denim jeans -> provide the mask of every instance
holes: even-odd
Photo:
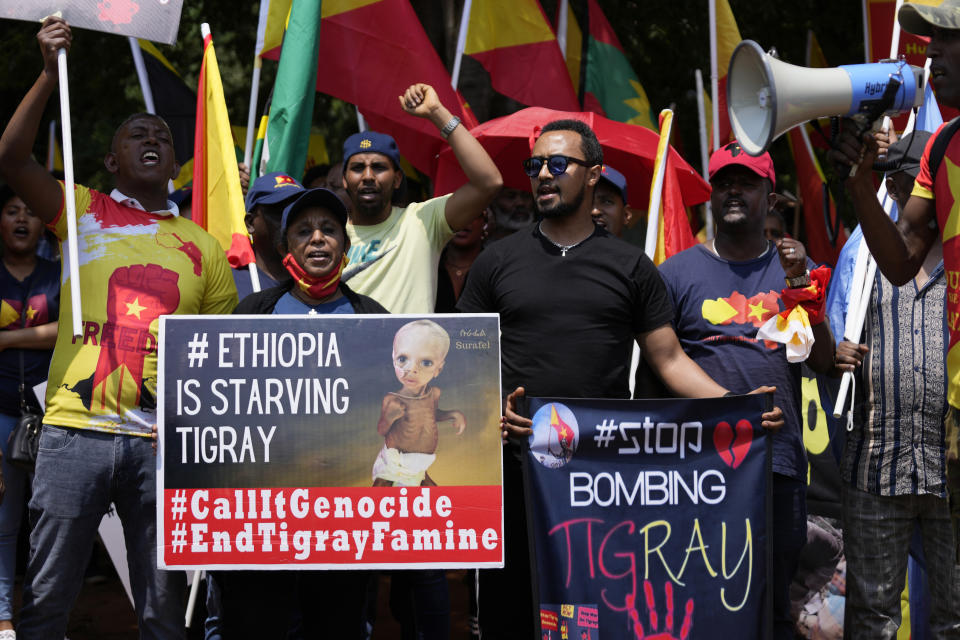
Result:
[[[0,504],[0,620],[11,620],[13,616],[13,605],[17,542],[23,511],[26,489],[30,481],[29,473],[22,469],[8,464],[7,451],[9,435],[20,417],[0,413],[0,451],[3,455],[1,466],[5,485],[4,501]]]
[[[132,589],[141,639],[184,639],[185,573],[157,570],[156,547],[156,458],[148,438],[44,425],[40,440],[30,511],[33,527],[18,635],[23,640],[64,638],[70,610],[80,590],[100,521],[113,501],[123,527]]]
[[[847,595],[845,611],[845,638],[877,640],[896,638],[901,622],[900,596],[906,579],[908,551],[915,526],[919,523],[931,595],[930,610],[930,629],[934,638],[960,638],[960,612],[956,609],[960,598],[960,572],[955,562],[947,501],[932,495],[879,496],[844,485],[842,497],[843,526],[847,567]]]

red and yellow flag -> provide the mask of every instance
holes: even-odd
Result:
[[[231,130],[218,66],[211,36],[207,30],[204,35],[204,49],[197,93],[197,114],[194,147],[194,161],[192,207],[192,220],[213,235],[224,250],[232,267],[247,265],[255,259],[244,221],[245,209]]]
[[[678,181],[669,161],[669,140],[672,127],[673,111],[666,109],[660,112],[659,121],[660,138],[654,163],[654,183],[658,174],[660,165],[664,163],[663,181],[660,204],[658,211],[657,240],[653,261],[657,266],[673,255],[695,245],[697,242],[693,235],[683,202],[683,197]],[[651,185],[651,193],[655,189]]]
[[[574,435],[572,430],[558,415],[555,405],[551,405],[551,418],[550,425],[556,432],[561,446],[569,449],[573,446]]]
[[[452,89],[450,76],[423,29],[408,0],[322,0],[316,90],[357,106],[371,129],[394,136],[402,154],[418,169],[432,176],[435,170],[436,156],[445,145],[436,128],[426,120],[410,116],[400,109],[398,98],[411,84],[421,82],[431,85],[437,92],[441,102],[469,128],[477,125],[477,121],[460,94]],[[279,49],[264,52],[265,59],[279,58]]]
[[[578,100],[554,33],[537,0],[472,0],[464,53],[478,60],[489,73],[492,86],[495,90],[528,106],[539,106],[566,111],[580,111]]]
[[[257,41],[255,47],[255,56],[273,59],[278,58],[283,39],[283,35],[288,21],[293,0],[261,0],[260,7],[260,14],[258,24]]]
[[[802,198],[807,253],[814,262],[821,263],[836,264],[837,258],[847,238],[846,231],[838,219],[835,202],[827,187],[827,183],[805,128],[801,126],[792,128],[788,133],[788,138],[797,169],[797,186]]]
[[[580,79],[582,59],[585,52],[582,32],[571,5],[567,2],[566,35],[566,47],[564,52],[565,62],[574,92],[579,94],[581,83]],[[557,31],[559,32],[561,23],[560,12],[563,7],[563,3],[558,3],[557,10]]]
[[[717,58],[718,86],[717,98],[719,129],[719,143],[721,147],[733,139],[731,127],[727,110],[726,91],[727,77],[730,61],[733,51],[742,39],[728,0],[715,0]],[[710,140],[713,139],[711,130]]]

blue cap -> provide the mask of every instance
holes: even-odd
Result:
[[[400,155],[395,140],[389,135],[372,131],[364,131],[352,135],[343,143],[343,171],[346,172],[347,163],[352,156],[361,153],[378,153],[386,156],[391,159],[395,169],[400,170]]]
[[[256,178],[247,193],[245,200],[245,206],[248,213],[257,205],[268,205],[284,202],[303,193],[304,189],[296,179],[280,172],[272,172]]]
[[[301,194],[284,208],[281,221],[281,237],[286,237],[288,221],[295,216],[301,210],[310,206],[318,206],[326,208],[334,214],[345,229],[348,217],[346,208],[340,198],[333,192],[324,188],[301,190]]]
[[[606,164],[605,163],[602,167],[601,179],[606,181],[617,189],[621,194],[624,204],[626,204],[628,200],[627,195],[627,181],[624,175],[615,169]]]

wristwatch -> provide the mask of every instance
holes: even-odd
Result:
[[[440,135],[446,140],[452,132],[459,126],[461,122],[460,118],[456,116],[452,116],[448,122],[444,125],[440,131]]]
[[[803,274],[794,278],[788,277],[785,278],[786,285],[790,288],[800,288],[809,286],[811,282],[809,269]]]

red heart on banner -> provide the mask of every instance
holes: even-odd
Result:
[[[750,422],[744,418],[737,422],[735,430],[725,421],[719,423],[714,430],[714,444],[719,455],[725,463],[735,469],[744,461],[752,443],[753,428]]]

